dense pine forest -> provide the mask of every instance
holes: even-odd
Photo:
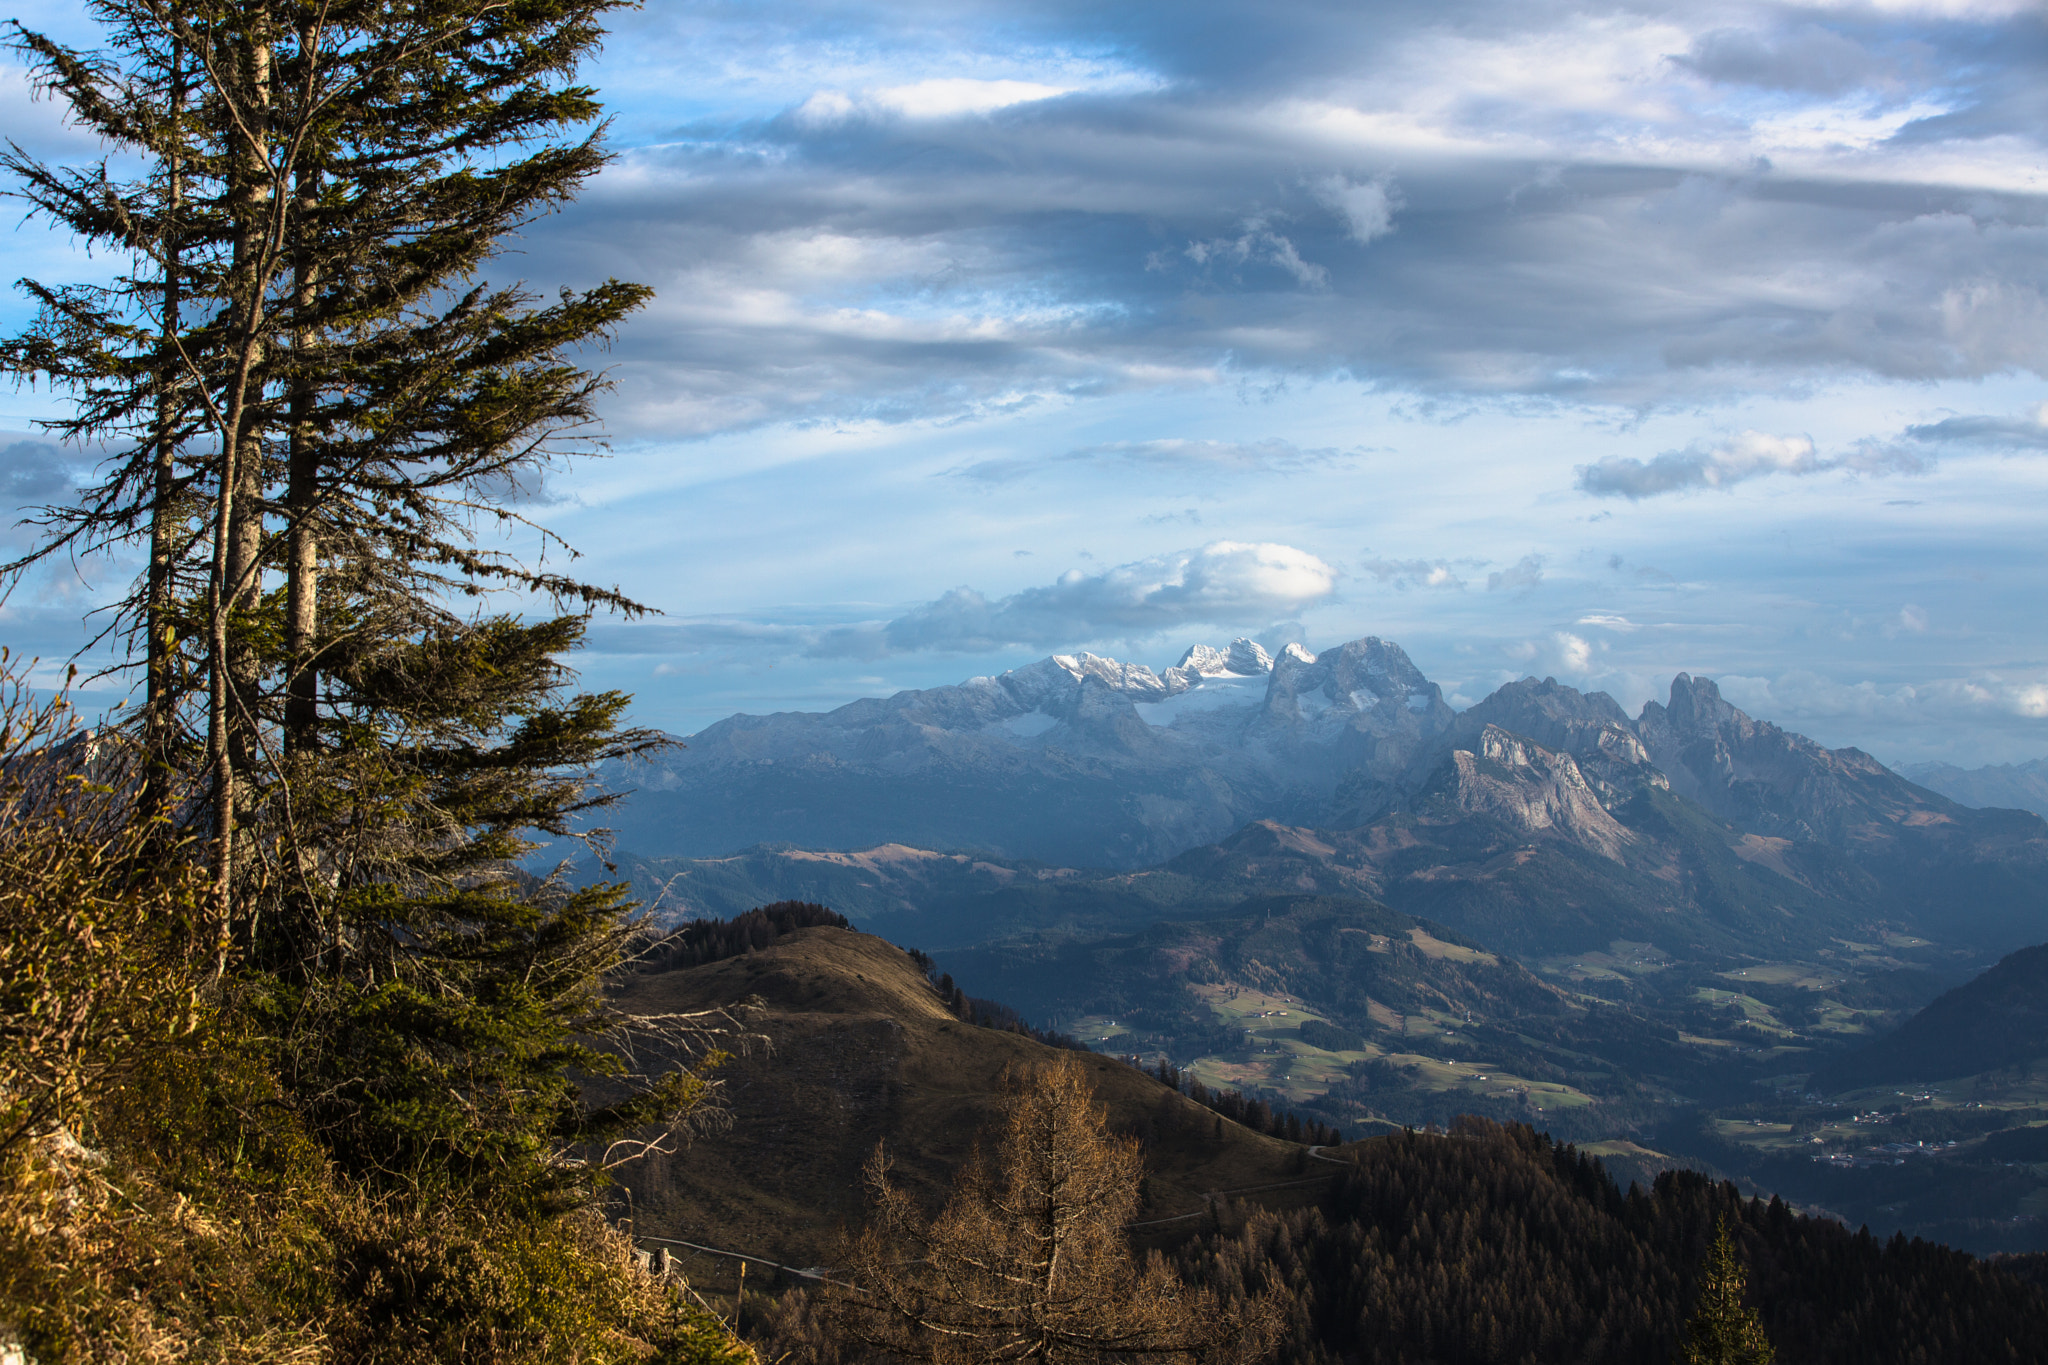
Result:
[[[1648,1189],[1619,1190],[1597,1161],[1522,1127],[1468,1118],[1445,1135],[1410,1133],[1373,1140],[1354,1149],[1355,1166],[1316,1207],[1288,1214],[1239,1207],[1214,1231],[1174,1253],[1185,1274],[1241,1298],[1278,1283],[1291,1303],[1284,1357],[1306,1361],[1412,1362],[1638,1362],[1678,1358],[1718,1222],[1727,1224],[1747,1275],[1747,1291],[1781,1360],[1851,1362],[2026,1361],[2048,1337],[2048,1296],[1985,1262],[1917,1239],[1880,1240],[1687,1172],[1666,1172]]]

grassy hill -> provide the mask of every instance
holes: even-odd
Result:
[[[951,1014],[907,953],[873,935],[824,927],[798,930],[755,952],[698,967],[640,974],[625,981],[618,1002],[627,1011],[655,1014],[696,1010],[753,997],[760,1003],[752,1022],[767,1042],[725,1067],[733,1125],[670,1157],[658,1157],[622,1170],[635,1233],[743,1251],[792,1267],[830,1265],[838,1231],[865,1218],[859,1172],[879,1140],[886,1139],[899,1182],[936,1206],[981,1130],[993,1117],[1006,1069],[1044,1063],[1053,1050],[1024,1035],[966,1024]],[[1088,1063],[1115,1126],[1145,1139],[1148,1153],[1148,1216],[1165,1218],[1203,1210],[1205,1192],[1293,1182],[1309,1175],[1303,1149],[1229,1123],[1135,1069],[1103,1056]],[[715,1262],[691,1271],[719,1284]]]

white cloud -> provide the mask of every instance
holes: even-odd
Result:
[[[1747,430],[1735,438],[1717,443],[1698,443],[1681,450],[1663,452],[1647,462],[1629,457],[1611,456],[1578,470],[1578,487],[1597,496],[1624,496],[1633,500],[1688,488],[1722,487],[1770,473],[1809,473],[1822,466],[1810,437],[1778,436]]]
[[[1525,556],[1514,564],[1505,569],[1489,573],[1486,588],[1490,591],[1531,591],[1543,582],[1546,558],[1543,554],[1533,553]]]
[[[1276,268],[1293,277],[1302,288],[1321,289],[1329,284],[1329,272],[1323,266],[1304,260],[1292,239],[1273,230],[1265,215],[1249,218],[1239,236],[1190,241],[1181,254],[1213,275],[1217,267],[1242,267],[1248,265],[1264,265]]]
[[[1317,197],[1341,217],[1346,225],[1348,235],[1359,244],[1367,244],[1395,232],[1393,220],[1403,201],[1390,176],[1382,176],[1356,184],[1345,177],[1333,175],[1318,181],[1315,187]]]
[[[1823,457],[1810,437],[1802,435],[1776,435],[1751,430],[1717,441],[1700,441],[1679,450],[1663,452],[1648,461],[1612,455],[1594,464],[1578,467],[1577,487],[1596,496],[1620,496],[1636,500],[1672,492],[1703,488],[1726,488],[1745,481],[1777,474],[1800,476],[1836,469],[1875,474],[1923,472],[1932,462],[1923,456],[1898,446],[1872,443],[1859,446],[1843,456]]]
[[[2008,451],[2048,450],[2048,403],[2042,403],[2030,411],[2014,416],[1973,415],[1949,417],[1937,422],[1909,427],[1905,434],[1908,440],[1930,444],[1953,444]]]
[[[981,79],[948,76],[877,88],[856,95],[832,88],[811,94],[794,112],[796,120],[805,127],[825,127],[861,117],[890,116],[913,120],[936,120],[986,114],[1017,105],[1045,100],[1072,93],[1075,87],[1011,79]]]
[[[1073,88],[1019,80],[981,80],[965,78],[935,78],[876,90],[873,98],[877,104],[911,118],[931,119],[989,112],[1019,104],[1053,98],[1070,93]]]
[[[1583,637],[1568,631],[1556,631],[1540,639],[1519,641],[1503,647],[1503,652],[1523,666],[1523,673],[1545,676],[1573,678],[1584,682],[1598,675],[1606,676],[1596,663],[1596,646]]]
[[[970,587],[959,587],[878,628],[865,627],[833,632],[817,643],[814,653],[865,655],[922,651],[969,652],[1020,646],[1058,649],[1111,637],[1139,636],[1189,624],[1243,626],[1289,615],[1329,597],[1336,585],[1336,571],[1312,554],[1283,544],[1216,541],[1204,546],[1121,565],[1096,575],[1070,571],[1052,584],[992,600]]]
[[[1422,559],[1393,560],[1376,557],[1365,561],[1360,567],[1380,582],[1402,589],[1413,588],[1459,589],[1465,587],[1465,581],[1457,573],[1450,561],[1443,559],[1428,560]]]
[[[1774,678],[1728,675],[1716,679],[1728,700],[1753,714],[1787,725],[1816,721],[1849,721],[1893,727],[1939,726],[2001,718],[2022,721],[2048,720],[2048,673],[1986,672],[1970,676],[1939,678],[1913,684],[1843,683],[1807,670],[1792,670]]]

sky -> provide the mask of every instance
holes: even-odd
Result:
[[[569,208],[530,227],[493,269],[547,290],[629,278],[657,291],[606,352],[608,453],[554,470],[526,508],[582,552],[572,571],[622,589],[661,615],[595,622],[579,664],[585,685],[633,691],[635,720],[685,734],[734,711],[814,710],[1086,650],[1165,668],[1193,642],[1392,639],[1461,707],[1526,674],[1611,693],[1633,712],[1687,670],[1760,718],[1894,762],[2010,763],[2048,754],[2048,9],[2042,0],[1876,0],[1872,3],[1075,3],[749,0],[625,11],[586,77],[603,92],[616,159]],[[79,645],[81,616],[133,566],[87,564],[39,576],[0,608],[0,640],[54,662]],[[50,394],[0,393],[0,495],[28,505],[62,494],[80,459],[35,434]],[[45,157],[94,154],[9,68],[0,71],[0,130]],[[101,268],[37,224],[8,218],[10,277],[75,278]],[[88,42],[81,7],[42,0],[22,20]],[[28,316],[14,294],[0,309],[10,331]]]

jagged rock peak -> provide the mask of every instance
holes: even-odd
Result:
[[[1273,663],[1272,656],[1258,643],[1246,637],[1238,637],[1230,643],[1228,658],[1228,665],[1231,672],[1245,676],[1255,676],[1270,673]]]
[[[1558,721],[1630,726],[1631,720],[1617,701],[1605,692],[1583,693],[1550,677],[1539,680],[1530,676],[1503,685],[1472,710],[1534,713]]]
[[[1452,810],[1500,819],[1531,833],[1553,832],[1614,860],[1634,837],[1607,812],[1572,757],[1488,723],[1478,732],[1471,749],[1457,748],[1418,798],[1418,809],[1440,813]]]
[[[1670,690],[1670,699],[1666,709],[1672,724],[1683,731],[1697,731],[1715,727],[1728,722],[1748,722],[1752,719],[1723,699],[1716,682],[1708,678],[1695,678],[1681,671],[1673,679]]]
[[[1273,659],[1262,646],[1247,637],[1238,637],[1225,650],[1198,643],[1191,647],[1172,671],[1199,677],[1236,676],[1264,676],[1272,671]]]
[[[1291,644],[1276,663],[1272,676],[1275,687],[1297,693],[1318,691],[1331,702],[1362,710],[1387,702],[1399,704],[1410,697],[1433,703],[1440,691],[1419,671],[1399,646],[1370,636],[1328,649],[1313,656]]]
[[[1624,710],[1604,692],[1582,693],[1551,678],[1527,678],[1505,684],[1462,715],[1453,730],[1462,744],[1483,725],[1495,725],[1559,752],[1569,753],[1606,805],[1627,799],[1644,786],[1667,787],[1669,782],[1654,766],[1651,755]]]
[[[1157,700],[1169,695],[1171,690],[1148,666],[1123,662],[1087,653],[1076,655],[1053,655],[1051,661],[1081,682],[1093,678],[1112,690],[1137,700]]]

